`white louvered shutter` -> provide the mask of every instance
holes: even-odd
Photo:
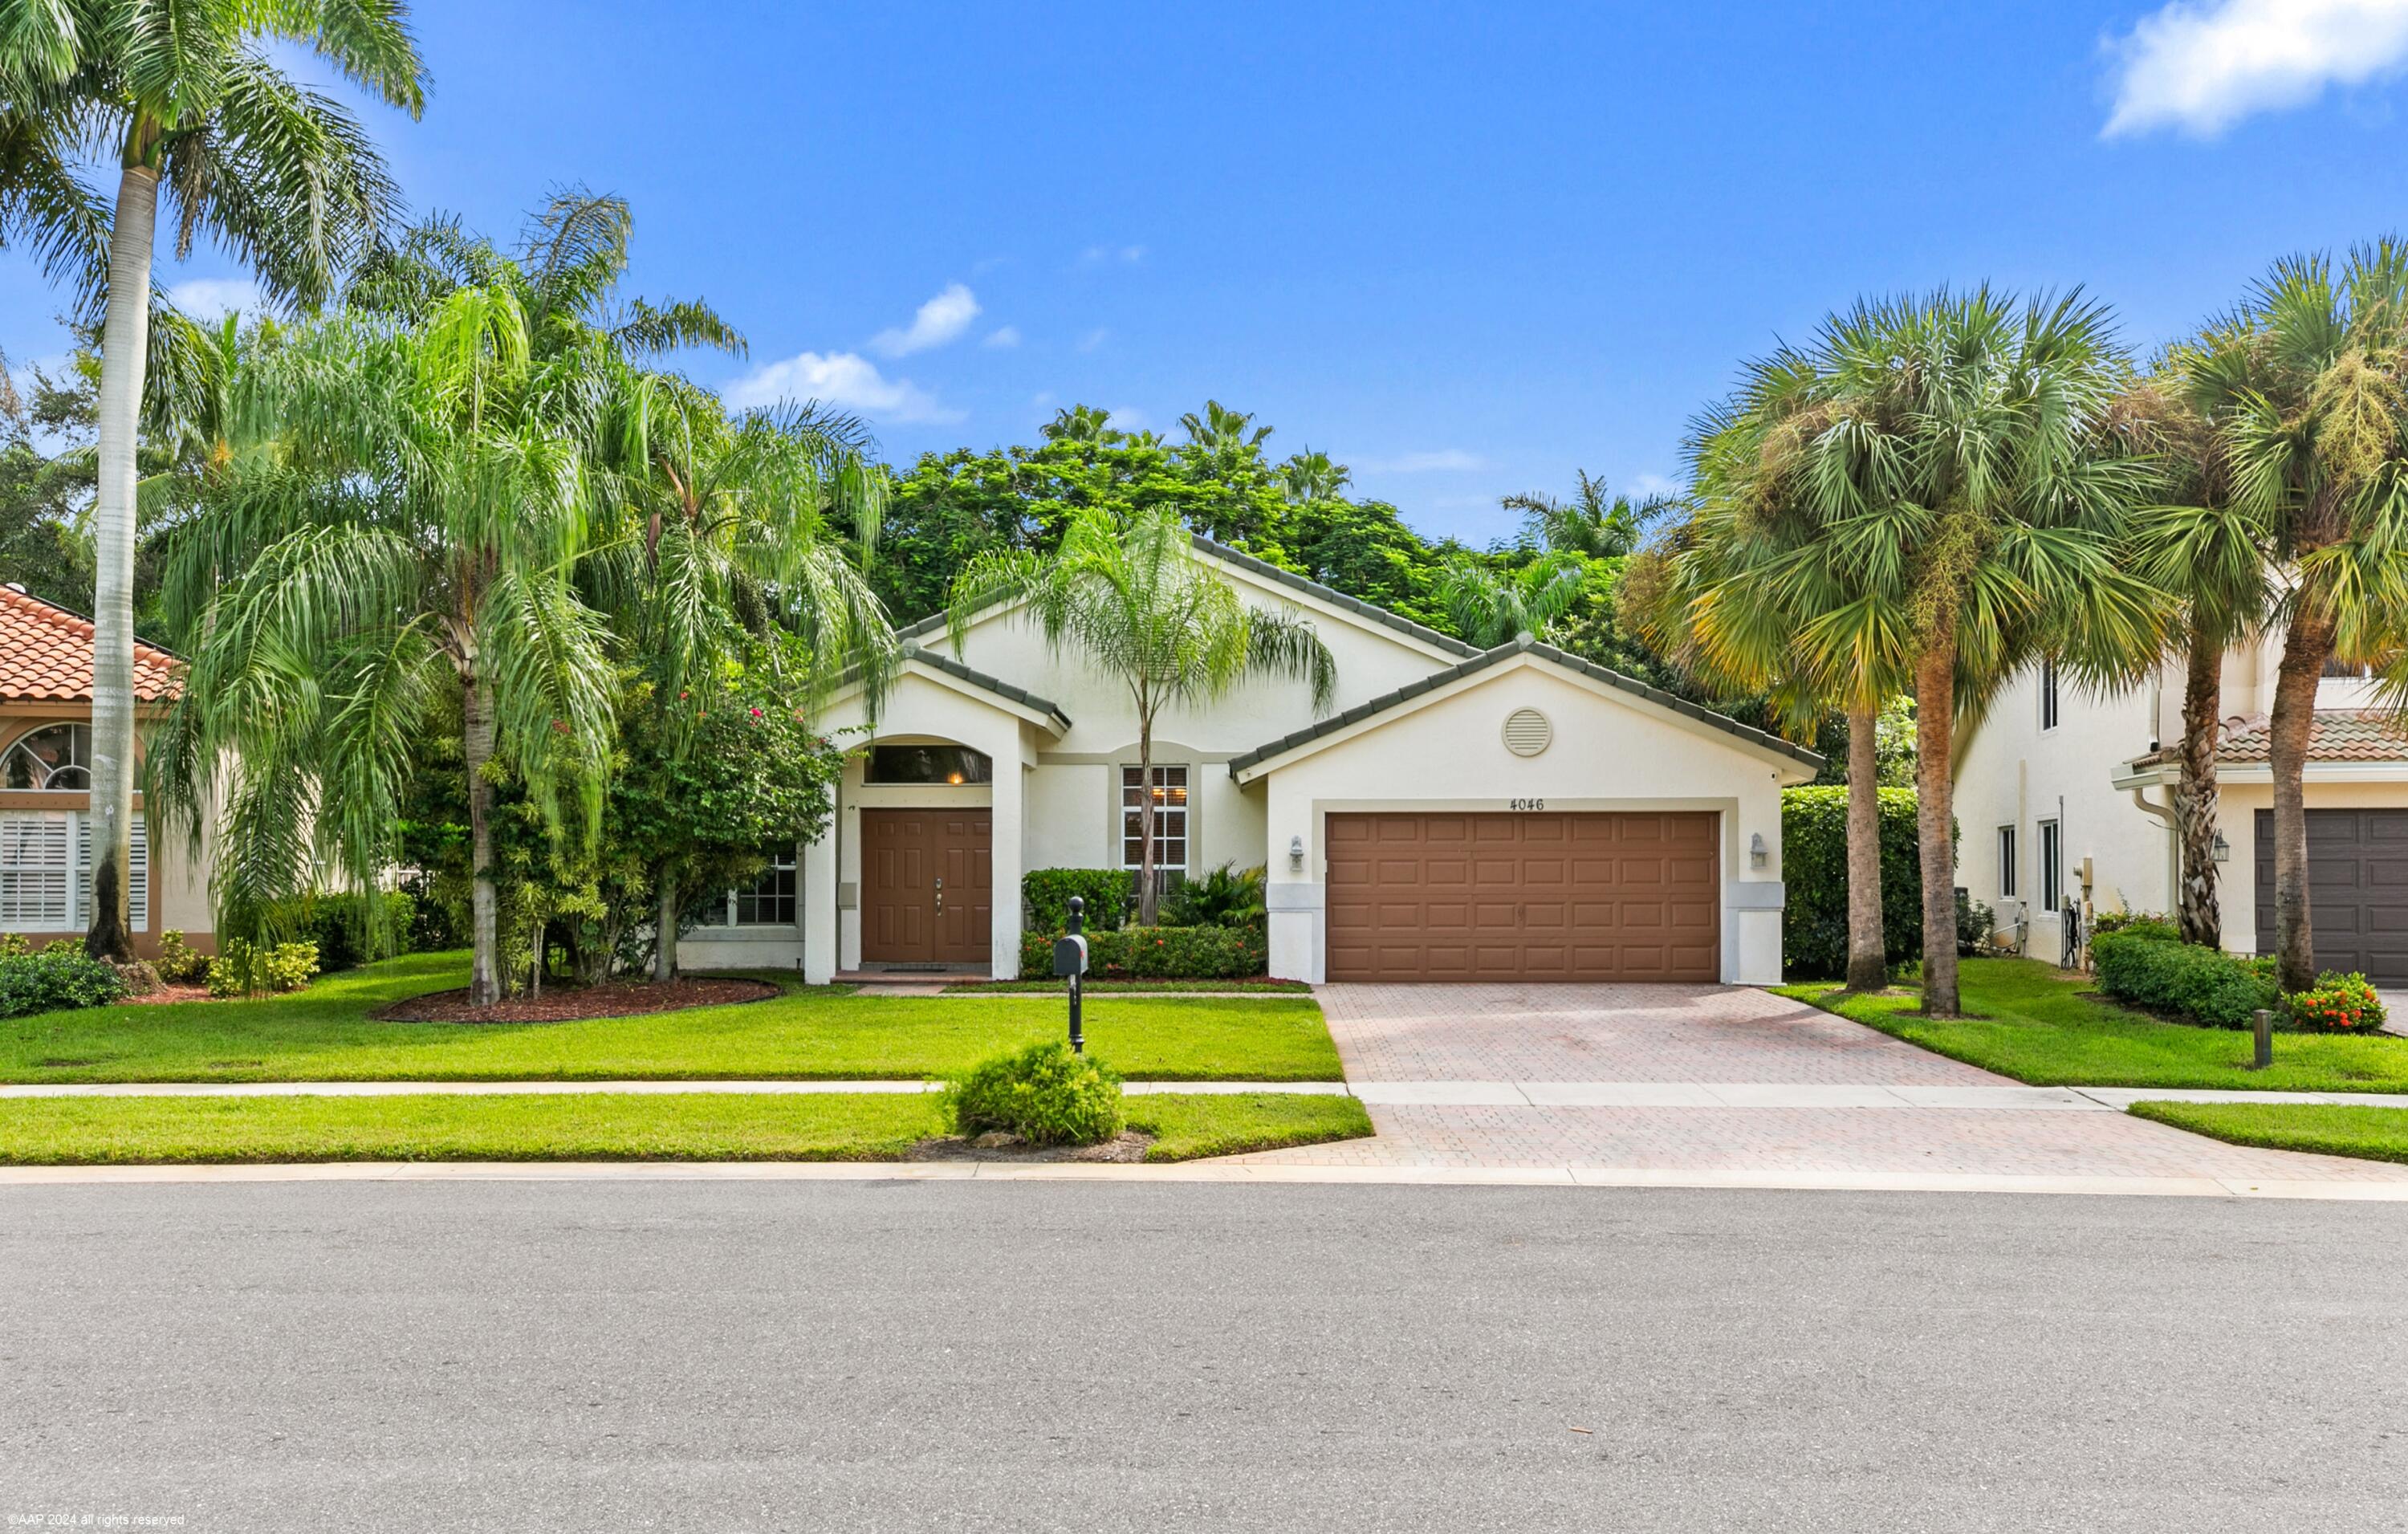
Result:
[[[73,873],[70,814],[63,811],[0,813],[0,930],[22,932],[65,932],[73,929],[69,898]]]
[[[141,932],[148,928],[148,854],[146,820],[138,810],[133,815],[130,827],[131,863],[128,882],[128,925],[133,932]],[[77,815],[77,863],[79,926],[88,925],[93,902],[93,867],[89,815]]]

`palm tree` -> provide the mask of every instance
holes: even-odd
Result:
[[[270,56],[274,44],[304,45],[392,106],[419,113],[425,79],[401,0],[289,0],[269,7],[237,0],[12,0],[0,19],[0,99],[7,103],[0,155],[14,178],[0,198],[0,240],[35,246],[50,268],[105,294],[97,452],[93,781],[93,907],[86,951],[100,958],[131,959],[126,900],[134,772],[133,614],[137,435],[148,351],[157,208],[163,182],[174,208],[179,259],[205,231],[238,254],[275,299],[313,305],[329,292],[337,270],[394,214],[399,197],[357,122],[334,100],[294,82]],[[121,170],[112,206],[73,170],[80,150],[114,152]]]
[[[2389,238],[2354,250],[2337,273],[2323,256],[2281,261],[2234,311],[2177,354],[2191,402],[2214,423],[2229,469],[2232,509],[2256,526],[2277,587],[2268,625],[2284,638],[2269,728],[2272,773],[2277,976],[2286,992],[2309,988],[2315,982],[2303,785],[2319,680],[2331,660],[2378,667],[2395,701],[2408,691],[2408,243]]]
[[[1208,400],[1203,413],[1185,412],[1179,419],[1179,424],[1188,435],[1190,445],[1208,453],[1227,450],[1257,449],[1274,432],[1272,427],[1253,428],[1254,413],[1232,410],[1212,400]]]
[[[223,932],[260,925],[280,901],[311,889],[321,870],[358,890],[391,862],[408,778],[425,737],[449,728],[462,740],[472,846],[472,999],[486,1006],[501,995],[492,817],[494,768],[509,764],[555,834],[597,824],[612,731],[612,674],[603,615],[580,598],[575,580],[600,522],[597,445],[626,429],[630,387],[607,352],[588,348],[543,357],[516,283],[457,288],[416,325],[355,314],[294,333],[257,358],[236,386],[237,452],[203,514],[176,535],[169,558],[165,599],[193,648],[189,681],[150,756],[152,802],[198,846],[204,806],[223,807],[214,893]]]
[[[1126,435],[1109,426],[1110,411],[1099,408],[1082,405],[1059,409],[1054,417],[1040,426],[1040,432],[1049,441],[1097,445],[1113,445],[1124,440]]]
[[[1292,506],[1340,499],[1351,482],[1351,469],[1331,460],[1326,452],[1309,450],[1286,460],[1277,470],[1283,495]]]
[[[1249,606],[1195,555],[1190,532],[1173,510],[1154,507],[1116,518],[1084,509],[1071,517],[1058,549],[1049,556],[1026,551],[988,551],[970,562],[954,582],[947,614],[953,650],[959,653],[971,616],[1000,601],[1019,601],[1023,619],[1037,625],[1055,651],[1075,646],[1095,668],[1128,688],[1139,719],[1140,923],[1153,925],[1159,906],[1154,879],[1153,745],[1155,725],[1164,709],[1207,705],[1249,678],[1293,678],[1308,682],[1314,709],[1326,712],[1336,684],[1335,661],[1306,618]]]
[[[1440,568],[1437,595],[1465,640],[1484,649],[1510,642],[1521,634],[1541,635],[1578,600],[1588,578],[1585,561],[1574,555],[1548,553],[1514,569],[1500,569],[1469,555],[1457,554]]]
[[[1978,717],[2003,681],[2034,659],[2048,655],[2083,681],[2117,680],[2162,640],[2162,600],[2119,564],[2128,509],[2145,497],[2143,466],[2117,446],[2105,422],[2126,367],[2104,310],[2075,296],[2021,306],[1983,289],[1859,306],[1825,323],[1811,348],[1766,365],[1767,420],[1741,438],[1753,455],[1743,470],[1756,486],[1753,518],[1796,561],[1784,573],[1802,588],[1829,578],[1841,582],[1796,633],[1798,673],[1813,680],[1885,667],[1890,655],[1910,654],[1916,712],[1925,1011],[1944,1017],[1958,1013],[1953,779],[1956,720]]]
[[[1666,511],[1671,504],[1663,496],[1651,496],[1635,502],[1627,495],[1610,495],[1605,481],[1576,468],[1577,491],[1570,503],[1541,493],[1520,493],[1500,497],[1501,509],[1525,514],[1525,539],[1540,548],[1594,558],[1627,556],[1637,549],[1647,524]]]
[[[848,668],[860,667],[875,697],[896,660],[898,646],[886,614],[851,554],[875,543],[885,481],[868,462],[869,439],[858,421],[807,407],[755,411],[731,422],[714,397],[681,380],[662,380],[651,427],[652,465],[629,507],[638,523],[620,548],[638,554],[617,609],[652,684],[659,723],[672,760],[681,760],[694,713],[714,701],[746,628],[756,633],[773,624],[799,635],[808,675],[796,679],[806,700],[818,699]],[[655,979],[666,982],[676,974],[678,929],[685,897],[668,864],[653,869],[657,910]]]
[[[2263,523],[2233,504],[2230,466],[2214,425],[2186,395],[2182,378],[2162,369],[2130,388],[2115,409],[2120,430],[2157,469],[2161,504],[2138,510],[2133,523],[2133,569],[2181,607],[2171,638],[2184,665],[2183,724],[2173,806],[2181,870],[2174,900],[2182,939],[2216,948],[2223,942],[2214,851],[2220,813],[2215,752],[2222,721],[2221,670],[2228,650],[2260,628],[2272,597]]]

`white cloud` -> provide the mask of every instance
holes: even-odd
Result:
[[[985,347],[996,349],[1008,349],[1017,347],[1021,342],[1022,337],[1016,326],[1006,324],[990,333],[982,343]]]
[[[870,346],[887,357],[899,357],[947,344],[960,337],[982,310],[972,292],[966,284],[953,283],[921,306],[909,328],[884,330],[872,339]]]
[[[1093,265],[1114,263],[1134,265],[1142,261],[1146,253],[1145,246],[1133,244],[1120,247],[1095,245],[1085,248],[1081,253],[1079,260],[1083,265]]]
[[[1107,407],[1108,422],[1112,428],[1131,432],[1138,432],[1153,429],[1154,423],[1149,414],[1140,409],[1129,406]]]
[[[1086,333],[1077,344],[1077,350],[1082,352],[1093,352],[1101,347],[1109,339],[1111,333],[1108,328],[1098,327]]]
[[[851,352],[819,353],[806,351],[790,359],[767,364],[725,386],[722,393],[730,405],[738,409],[759,408],[789,400],[811,399],[879,420],[899,423],[949,423],[963,420],[963,412],[942,407],[937,399],[907,380],[884,378],[871,361]]]
[[[1673,495],[1680,494],[1683,487],[1679,481],[1662,475],[1650,472],[1642,472],[1633,477],[1629,483],[1629,493],[1639,498]]]
[[[215,321],[235,310],[256,313],[264,308],[257,285],[248,279],[194,279],[171,285],[166,295],[176,308],[196,320]]]
[[[2119,67],[2115,103],[2102,136],[2112,136],[2170,126],[2209,137],[2253,113],[2303,105],[2330,85],[2355,85],[2398,72],[2408,60],[2408,0],[2176,0],[2139,22],[2129,36],[2110,45]]]
[[[1459,448],[1405,453],[1394,458],[1366,458],[1354,460],[1356,466],[1368,472],[1386,473],[1456,472],[1477,470],[1486,466],[1485,459]]]

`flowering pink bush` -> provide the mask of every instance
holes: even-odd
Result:
[[[2373,986],[2363,974],[2325,972],[2313,989],[2295,993],[2285,999],[2293,1025],[2302,1030],[2339,1033],[2366,1034],[2379,1030],[2386,1020],[2386,1011]]]

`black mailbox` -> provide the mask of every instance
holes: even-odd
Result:
[[[1085,973],[1088,967],[1087,944],[1084,937],[1073,934],[1058,938],[1053,946],[1053,974],[1058,978],[1075,977]]]

